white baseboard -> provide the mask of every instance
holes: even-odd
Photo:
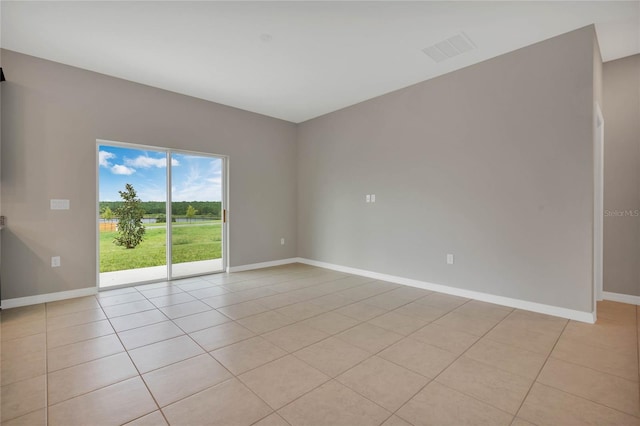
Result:
[[[468,290],[437,284],[401,277],[323,262],[298,257],[297,262],[310,265],[347,273],[405,285],[438,292],[506,306],[564,318],[589,323],[595,323],[595,317],[594,313],[580,311],[549,305],[474,291]]]
[[[602,294],[604,300],[614,301],[629,304],[640,305],[640,296],[629,295],[617,293],[603,291]]]
[[[93,287],[59,292],[24,297],[2,300],[1,305],[2,309],[7,309],[31,305],[68,299],[93,295],[97,294],[97,288]]]
[[[232,273],[233,272],[239,272],[257,269],[272,267],[277,266],[294,263],[297,263],[299,258],[287,258],[289,259],[284,259],[273,261],[263,262],[259,263],[236,266],[230,267],[228,268],[228,272]]]

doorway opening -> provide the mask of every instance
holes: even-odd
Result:
[[[226,270],[225,244],[226,240],[225,212],[227,159],[223,156],[104,141],[97,141],[97,233],[98,285],[101,289],[222,272]]]

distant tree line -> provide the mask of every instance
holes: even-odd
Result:
[[[221,214],[221,201],[191,201],[189,202],[172,202],[172,214],[178,216],[187,216],[192,217],[196,214],[200,216],[209,216],[220,220]],[[138,203],[144,211],[145,216],[149,216],[166,215],[166,210],[165,202],[159,201],[148,201]],[[114,212],[123,205],[123,201],[101,201],[99,204],[100,212],[104,212],[107,208],[111,211]],[[192,210],[189,209],[190,205]]]

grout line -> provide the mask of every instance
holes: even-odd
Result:
[[[571,320],[568,320],[565,324],[561,332],[558,336],[553,346],[546,357],[544,362],[542,366],[539,370],[537,375],[531,383],[527,392],[522,400],[514,417],[514,420],[518,416],[533,387],[538,381],[540,375],[546,366],[551,356]]]

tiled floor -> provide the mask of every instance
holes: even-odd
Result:
[[[2,311],[1,421],[3,425],[193,425],[394,425],[640,425],[638,366],[638,313],[635,306],[609,302],[599,303],[599,323],[590,325],[297,264],[274,268],[114,290],[89,297]]]

